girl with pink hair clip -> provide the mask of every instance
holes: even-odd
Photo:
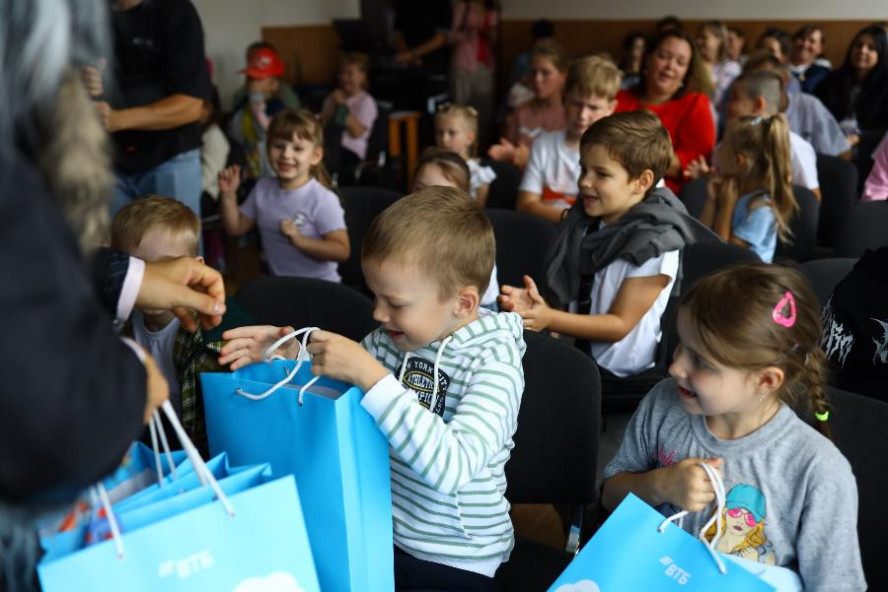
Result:
[[[850,465],[830,440],[829,410],[824,381],[824,355],[820,347],[820,312],[817,299],[797,270],[762,263],[729,267],[702,279],[683,295],[678,316],[679,345],[669,370],[672,377],[658,384],[643,400],[630,421],[618,453],[605,469],[602,502],[612,511],[630,491],[669,517],[682,509],[688,512],[681,527],[696,535],[712,516],[711,505],[717,494],[702,463],[714,468],[731,494],[725,518],[727,543],[718,549],[724,553],[797,571],[806,590],[866,590],[857,536],[857,489]]]

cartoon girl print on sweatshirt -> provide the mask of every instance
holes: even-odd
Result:
[[[765,532],[766,505],[763,493],[756,487],[746,484],[738,484],[727,493],[725,509],[720,517],[723,534],[715,549],[720,552],[734,555],[748,560],[772,565],[776,565],[776,557],[772,546],[768,541]],[[712,540],[716,533],[716,524],[705,533],[707,540]]]

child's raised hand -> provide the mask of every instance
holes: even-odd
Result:
[[[706,463],[712,466],[720,473],[724,461],[720,458],[709,459],[703,458],[687,458],[662,470],[662,481],[659,488],[661,496],[664,500],[684,510],[691,512],[698,512],[709,506],[715,498],[714,488],[705,471],[698,463]]]
[[[683,172],[684,179],[698,179],[709,174],[712,170],[702,155],[690,162]]]
[[[389,373],[377,360],[358,343],[341,335],[325,331],[317,331],[312,333],[310,342],[307,348],[312,357],[312,372],[317,375],[322,375],[356,385],[366,392]]]
[[[240,183],[241,166],[237,165],[232,165],[219,172],[218,178],[220,193],[227,193],[231,194],[236,193]]]
[[[501,162],[510,162],[513,160],[515,153],[515,145],[510,142],[505,138],[501,138],[499,144],[493,145],[488,149],[488,156],[494,160]]]
[[[231,364],[232,370],[263,360],[264,353],[274,342],[294,331],[292,327],[278,327],[266,325],[264,326],[246,326],[228,330],[223,333],[222,338],[227,341],[220,351],[219,364],[224,365]],[[274,353],[289,359],[295,359],[299,352],[299,341],[295,339],[279,347]]]

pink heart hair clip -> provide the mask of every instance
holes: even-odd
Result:
[[[788,289],[782,298],[775,307],[772,313],[772,318],[774,322],[786,328],[790,328],[795,324],[797,316],[796,302],[792,293]],[[788,315],[784,314],[784,310],[788,306]]]

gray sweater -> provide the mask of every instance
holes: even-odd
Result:
[[[722,458],[726,496],[726,534],[717,545],[719,551],[766,563],[789,567],[799,572],[807,591],[853,591],[866,589],[857,538],[857,487],[849,463],[832,443],[802,421],[786,405],[765,425],[745,437],[735,440],[718,440],[707,428],[703,416],[688,414],[681,405],[673,379],[666,379],[649,392],[629,422],[621,447],[604,471],[605,480],[620,472],[640,473],[671,465],[689,457]],[[712,508],[684,517],[682,528],[696,536],[711,516]],[[657,509],[667,517],[678,509],[667,504]]]

